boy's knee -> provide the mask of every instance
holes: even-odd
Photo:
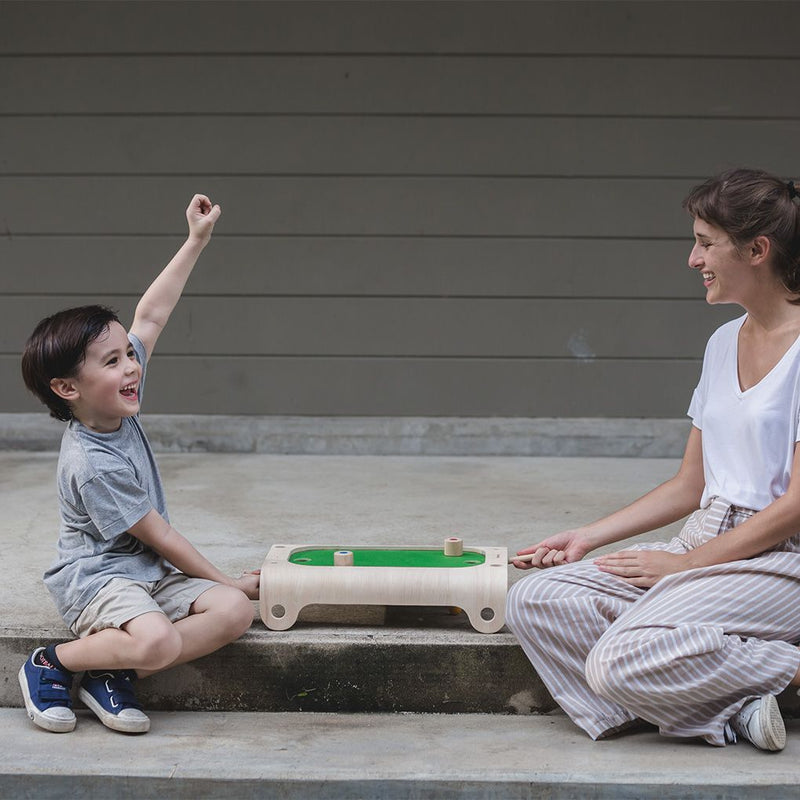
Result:
[[[223,617],[225,629],[230,633],[231,639],[238,638],[250,628],[254,618],[254,609],[252,601],[238,588],[227,586],[220,586],[209,592],[207,611],[211,611],[218,617]]]
[[[232,629],[238,631],[237,637],[243,635],[252,625],[254,618],[254,608],[253,603],[244,593],[237,589],[235,598],[232,602],[230,607]]]
[[[182,640],[180,635],[169,622],[149,632],[144,636],[137,636],[138,654],[140,663],[136,667],[150,670],[160,670],[168,666],[178,658],[182,649]]]

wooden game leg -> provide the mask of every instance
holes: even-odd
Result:
[[[504,609],[500,610],[490,606],[486,606],[482,608],[474,607],[466,607],[464,609],[473,628],[482,633],[494,633],[500,630],[504,624]]]
[[[259,609],[261,618],[268,629],[275,630],[286,630],[294,625],[300,612],[301,608],[291,597],[276,597],[269,589],[267,578],[267,559],[262,567],[260,583],[260,592]]]
[[[295,605],[283,601],[281,602],[276,602],[269,606],[265,603],[264,613],[262,616],[265,625],[272,630],[286,630],[292,627],[296,622],[301,609]]]

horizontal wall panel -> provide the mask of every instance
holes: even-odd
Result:
[[[800,134],[800,120],[674,119],[539,117],[451,117],[203,116],[157,116],[107,117],[93,116],[28,116],[4,118],[0,127],[0,174],[125,174],[472,175],[504,175],[704,177],[730,166],[753,163],[753,142],[759,142],[759,167],[792,176],[797,168],[796,149]]]
[[[0,30],[0,53],[202,52],[207,53],[265,52],[586,53],[685,54],[791,56],[797,53],[796,31],[800,28],[800,9],[792,2],[588,2],[451,2],[329,2],[163,2],[24,2],[3,2]],[[186,35],[187,19],[192,21],[191,36]]]
[[[143,418],[146,427],[146,413],[211,413],[277,415],[388,416],[652,417],[676,418],[684,415],[701,368],[697,361],[533,361],[517,360],[193,358],[157,356],[152,360]],[[26,391],[19,376],[18,359],[0,355],[0,384],[3,388],[6,412],[36,411],[42,406]]]
[[[705,341],[713,329],[736,313],[730,306],[710,309],[703,300],[664,301],[580,300],[527,300],[383,298],[183,298],[157,345],[161,354],[321,356],[530,357],[571,358],[588,361],[600,358],[702,358]],[[0,297],[0,317],[5,320],[0,336],[0,352],[18,352],[35,321],[71,304],[64,298],[37,298],[26,300]],[[132,300],[110,297],[105,301],[122,310],[122,319],[130,319]]]
[[[199,113],[469,114],[600,115],[798,118],[800,114],[800,93],[793,92],[800,61],[791,59],[562,57],[453,57],[307,56],[196,56],[5,57],[0,72],[0,107],[4,114],[56,113]]]
[[[36,410],[19,379],[19,352],[36,321],[59,308],[95,301],[113,304],[128,323],[138,297],[186,238],[185,206],[198,190],[223,206],[223,216],[156,351],[144,410],[166,413],[427,416],[679,417],[685,412],[708,334],[724,320],[742,313],[735,305],[707,307],[699,275],[685,266],[693,236],[680,202],[694,184],[729,165],[761,166],[793,179],[800,114],[797,2],[592,1],[212,2],[0,2],[0,411]]]
[[[0,204],[4,234],[138,234],[179,233],[185,230],[184,208],[195,191],[205,192],[224,209],[216,230],[225,234],[341,235],[623,237],[690,237],[691,225],[680,204],[694,182],[681,179],[390,178],[255,177],[165,178],[56,177],[52,178],[0,177]]]
[[[202,255],[184,293],[191,295],[342,295],[568,297],[623,297],[698,298],[705,294],[697,273],[686,266],[691,244],[687,217],[684,240],[407,238],[283,237],[234,237],[216,234]],[[141,237],[0,236],[0,293],[70,295],[78,299],[98,295],[139,295],[181,244],[181,238],[164,236]]]

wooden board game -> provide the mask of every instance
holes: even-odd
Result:
[[[272,630],[285,630],[293,626],[302,608],[309,605],[327,605],[444,606],[462,608],[474,629],[484,633],[495,633],[503,627],[507,581],[507,548],[471,546],[465,548],[458,537],[449,537],[443,547],[340,547],[312,545],[272,545],[261,569],[260,613],[265,625]]]

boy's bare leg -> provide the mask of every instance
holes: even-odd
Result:
[[[124,625],[122,629],[106,629],[83,638],[59,644],[56,653],[63,666],[70,671],[134,669],[141,678],[172,666],[189,661],[212,652],[242,635],[249,628],[253,618],[252,602],[238,589],[220,585],[207,590],[192,605],[189,616],[175,623],[159,612],[151,612],[137,617]]]
[[[154,669],[137,668],[138,676],[142,678],[159,671],[191,661],[215,651],[244,634],[249,629],[254,617],[253,603],[238,589],[220,585],[206,591],[192,604],[190,615],[174,623],[172,628],[179,633],[181,641],[180,651],[174,660],[165,666]]]

